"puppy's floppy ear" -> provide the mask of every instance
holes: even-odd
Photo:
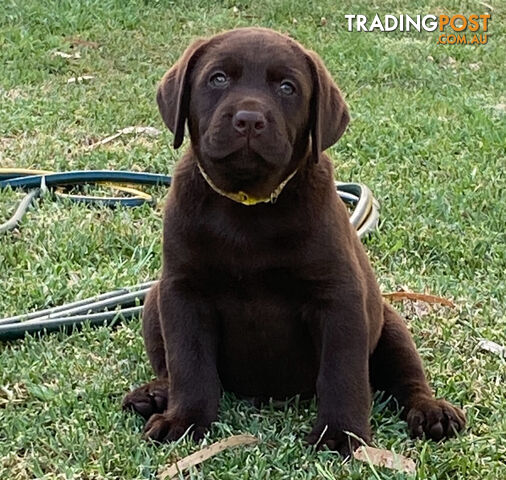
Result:
[[[310,51],[306,51],[306,56],[311,72],[313,79],[313,91],[311,99],[310,112],[310,119],[312,151],[313,158],[316,164],[322,152],[338,141],[344,132],[349,122],[350,117],[347,106],[337,86],[317,54]]]
[[[165,123],[174,135],[174,141],[173,145],[176,149],[183,143],[185,124],[189,113],[190,95],[191,91],[190,78],[193,68],[197,60],[203,53],[208,43],[208,40],[197,40],[187,49],[176,63],[163,77],[159,85],[157,93],[157,101],[160,113]]]

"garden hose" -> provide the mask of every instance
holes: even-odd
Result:
[[[19,204],[13,216],[9,220],[2,224],[0,224],[0,234],[11,230],[15,228],[21,220],[31,204],[40,194],[40,188],[36,188],[28,193],[22,200]]]
[[[133,185],[171,185],[172,178],[166,175],[136,172],[99,170],[56,173],[40,170],[0,168],[0,188],[20,188],[29,192],[21,201],[11,219],[0,225],[0,234],[11,230],[17,226],[33,201],[46,189],[54,189],[56,195],[76,202],[113,207],[119,205],[131,207],[153,202],[152,196],[133,187]],[[92,325],[113,325],[120,319],[133,318],[141,313],[144,299],[152,285],[157,282],[152,281],[106,293],[60,306],[20,315],[0,319],[0,341],[22,338],[27,334],[33,334],[57,331],[70,331],[81,326],[86,322]],[[358,236],[362,238],[377,227],[379,216],[379,205],[369,188],[363,184],[336,182],[336,189],[341,199],[353,208],[350,217],[351,224],[356,228]],[[100,184],[127,193],[130,197],[103,197],[65,193],[65,188],[92,183]]]
[[[37,175],[45,176],[56,173],[55,172],[44,170],[39,170],[11,168],[0,168],[0,183],[2,180],[9,181],[14,179],[18,180],[26,177],[39,176]],[[153,201],[152,197],[144,192],[127,185],[116,184],[111,181],[107,182],[98,181],[99,184],[128,194],[139,199],[142,199],[149,202]],[[105,199],[101,197],[76,195],[65,193],[62,187],[58,186],[55,191],[56,196],[63,198],[68,198],[75,201],[90,201],[92,200],[98,202]],[[44,183],[47,184],[44,178]],[[109,200],[111,197],[107,197]]]
[[[138,298],[142,299],[144,295],[155,282],[151,281],[132,287],[124,288],[64,305],[22,315],[5,318],[0,320],[0,326],[38,319],[37,320],[63,317],[73,315],[91,313],[110,307],[115,307],[118,305],[127,306],[134,306]]]

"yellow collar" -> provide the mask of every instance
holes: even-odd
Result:
[[[237,192],[225,192],[215,185],[203,168],[199,161],[196,161],[201,174],[211,188],[217,193],[238,203],[249,206],[258,204],[259,203],[275,203],[278,197],[288,182],[294,177],[298,170],[296,169],[282,182],[274,190],[269,197],[257,198],[251,196],[245,192],[241,191]]]

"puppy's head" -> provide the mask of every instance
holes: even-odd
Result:
[[[244,191],[253,196],[266,197],[310,155],[317,162],[322,151],[336,142],[343,133],[349,121],[348,110],[337,87],[317,55],[307,50],[290,38],[268,29],[256,28],[245,28],[229,31],[206,40],[199,40],[189,47],[180,59],[164,76],[158,89],[157,100],[161,114],[167,126],[174,134],[174,145],[177,149],[183,141],[185,124],[188,123],[192,146],[203,168],[213,183],[226,192]]]

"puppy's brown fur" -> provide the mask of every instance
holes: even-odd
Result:
[[[348,124],[348,111],[339,91],[319,58],[291,39],[268,29],[250,28],[230,31],[193,44],[162,80],[157,96],[162,117],[175,136],[175,147],[181,144],[187,122],[192,145],[177,165],[165,212],[163,242],[163,269],[161,279],[147,297],[143,320],[145,346],[158,379],[128,394],[123,404],[146,417],[145,438],[161,441],[178,439],[188,428],[199,439],[217,416],[221,388],[242,396],[260,399],[318,395],[318,418],[307,440],[348,454],[358,444],[343,432],[350,431],[369,442],[370,385],[393,395],[404,409],[411,434],[439,439],[452,435],[465,425],[462,412],[445,401],[433,398],[409,332],[395,311],[383,301],[369,261],[335,189],[331,161],[322,152],[338,140]],[[266,198],[295,171],[276,202],[244,206],[216,192],[245,192],[253,198]],[[203,178],[198,162],[214,187]]]

